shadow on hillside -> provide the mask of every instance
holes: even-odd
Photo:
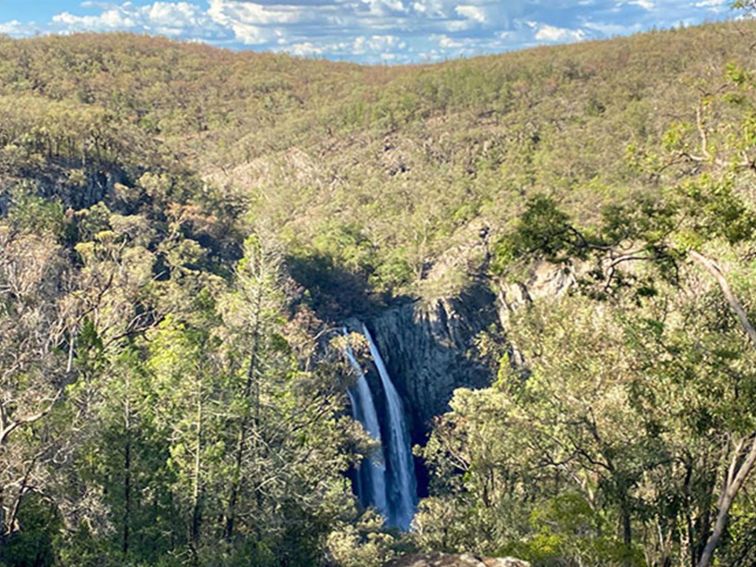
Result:
[[[304,288],[304,299],[323,321],[342,321],[349,317],[364,317],[386,308],[390,298],[385,294],[375,292],[369,284],[367,274],[355,273],[337,265],[331,256],[318,253],[310,253],[306,255],[290,255],[285,258],[289,272],[296,282]],[[393,297],[392,302],[397,300]]]

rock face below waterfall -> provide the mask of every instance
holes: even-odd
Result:
[[[482,281],[456,297],[438,299],[433,301],[408,303],[391,308],[368,322],[388,368],[403,398],[409,401],[408,406],[412,408],[413,430],[415,434],[427,431],[431,418],[445,411],[454,389],[461,387],[481,388],[491,383],[491,370],[476,356],[475,339],[478,334],[492,325],[498,325],[497,303],[495,294]]]
[[[432,418],[446,411],[454,390],[461,387],[480,388],[490,385],[494,377],[492,368],[478,357],[475,341],[480,332],[493,328],[504,337],[513,312],[538,299],[560,296],[576,285],[579,274],[585,270],[584,266],[565,268],[542,262],[533,266],[521,283],[495,283],[481,278],[458,295],[427,301],[417,301],[396,306],[371,319],[369,325],[391,375],[412,413],[413,431],[416,440],[428,430]]]
[[[530,567],[530,563],[520,560],[512,558],[483,558],[475,556],[471,554],[453,555],[443,554],[439,554],[405,556],[389,563],[387,567]]]

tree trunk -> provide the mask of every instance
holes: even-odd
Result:
[[[631,555],[632,545],[632,516],[626,492],[621,497],[620,510],[622,534],[625,551],[625,556],[623,561],[624,565],[631,567],[633,563]]]
[[[231,482],[231,489],[224,530],[224,539],[230,543],[233,537],[237,504],[241,487],[241,470],[243,463],[249,425],[250,412],[249,408],[243,415],[239,428],[233,474]],[[255,324],[252,336],[252,351],[250,357],[250,362],[247,374],[244,392],[244,401],[252,402],[251,398],[257,365],[260,328],[261,290],[258,290],[255,306]],[[259,422],[259,399],[255,399],[255,423]]]
[[[711,530],[712,514],[712,504],[717,488],[718,480],[716,472],[707,474],[703,488],[704,492],[700,502],[698,515],[695,519],[694,528],[691,541],[691,565],[695,567],[705,547]],[[718,462],[726,460],[728,454],[724,454]]]
[[[124,555],[127,555],[129,550],[130,524],[131,506],[131,440],[129,435],[126,441],[124,453],[124,505],[123,528],[122,551]]]
[[[0,485],[0,545],[4,545],[5,535],[11,531],[6,527],[6,512],[4,500],[4,489],[2,485]]]
[[[736,447],[729,466],[719,500],[717,518],[712,532],[708,540],[698,563],[698,567],[711,567],[714,553],[724,534],[729,517],[729,513],[734,500],[749,474],[756,464],[756,436],[749,438],[748,442],[741,441]],[[741,456],[744,445],[751,445],[745,457]]]
[[[719,266],[715,261],[710,259],[695,251],[691,251],[690,255],[697,263],[703,267],[715,278],[727,301],[750,340],[753,346],[756,347],[756,329],[749,319],[746,310],[732,291],[728,282]]]
[[[127,399],[124,413],[125,425],[125,433],[126,437],[124,449],[124,483],[123,487],[124,501],[123,527],[122,540],[122,551],[124,555],[128,554],[129,548],[131,509],[131,473],[132,457],[131,453],[132,449],[131,443],[130,412],[129,404]]]
[[[196,446],[192,479],[192,515],[190,535],[191,544],[195,555],[195,563],[197,560],[197,550],[199,545],[201,525],[201,504],[202,498],[201,475],[201,456],[203,437],[203,393],[202,395],[201,373],[198,371],[196,381],[196,393],[197,397],[196,404]]]
[[[28,488],[29,479],[33,469],[36,464],[36,456],[29,464],[24,473],[23,477],[19,483],[19,487],[7,521],[8,527],[8,534],[12,533],[16,530],[18,522],[18,518],[23,500]]]

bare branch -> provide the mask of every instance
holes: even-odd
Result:
[[[723,293],[728,303],[735,314],[741,326],[748,336],[754,347],[756,347],[756,329],[749,319],[745,309],[733,292],[719,265],[713,260],[708,258],[696,251],[690,251],[690,257],[705,269],[714,277]]]

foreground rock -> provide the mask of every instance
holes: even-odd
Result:
[[[530,567],[530,563],[520,560],[512,558],[483,558],[475,556],[471,554],[453,555],[437,553],[439,554],[405,556],[395,560],[388,564],[387,567]]]

